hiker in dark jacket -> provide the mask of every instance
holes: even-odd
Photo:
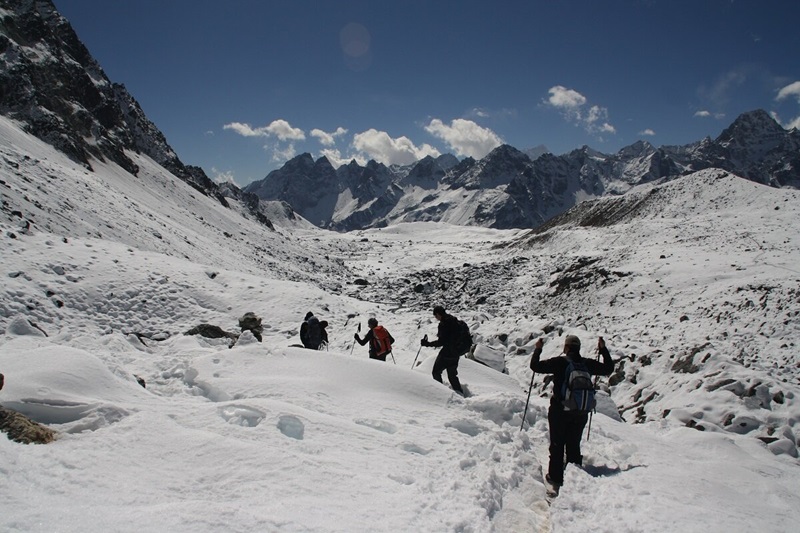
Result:
[[[567,463],[582,465],[582,458],[580,446],[583,431],[588,419],[588,413],[568,411],[564,409],[562,393],[567,367],[570,361],[582,361],[591,375],[609,375],[613,372],[614,364],[601,336],[598,341],[598,349],[603,358],[603,362],[582,358],[580,351],[580,339],[573,335],[566,335],[563,351],[565,355],[552,358],[544,361],[539,361],[544,343],[541,338],[536,342],[530,365],[531,370],[537,373],[553,374],[553,392],[548,413],[548,419],[550,431],[550,455],[548,472],[546,476],[548,482],[557,487],[563,484],[563,474],[565,466],[565,450]]]
[[[437,339],[433,341],[427,341],[427,334],[421,341],[421,345],[425,347],[442,347],[435,361],[432,371],[433,379],[442,383],[442,374],[445,369],[452,389],[463,396],[464,392],[458,378],[458,365],[460,356],[457,352],[457,346],[459,330],[458,319],[448,314],[442,306],[436,306],[433,310],[434,317],[439,321]]]
[[[388,354],[391,353],[391,348],[395,340],[384,327],[379,325],[377,319],[373,317],[368,320],[368,324],[369,330],[362,340],[356,332],[353,337],[362,347],[369,342],[369,358],[378,360],[385,361]]]
[[[300,329],[300,336],[302,344],[306,348],[314,350],[319,350],[324,343],[327,344],[327,333],[316,316],[314,316],[312,312],[308,312]],[[327,322],[323,322],[326,326],[327,326]]]

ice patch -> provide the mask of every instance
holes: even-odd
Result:
[[[303,440],[304,436],[304,424],[300,419],[292,415],[281,415],[277,425],[278,429],[286,436],[298,440]]]

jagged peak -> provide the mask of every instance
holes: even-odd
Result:
[[[639,140],[619,150],[618,155],[626,157],[638,157],[651,155],[658,150],[650,143],[644,140]]]
[[[718,142],[725,142],[731,140],[761,134],[781,134],[787,132],[769,113],[762,109],[755,110],[743,113],[737,117],[731,125],[723,131],[717,139]]]
[[[503,144],[493,149],[484,159],[491,159],[500,157],[504,158],[509,157],[530,159],[526,154],[514,147],[507,144]]]

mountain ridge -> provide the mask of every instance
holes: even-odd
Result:
[[[741,115],[715,139],[708,138],[687,145],[657,147],[642,139],[610,155],[585,146],[559,156],[545,152],[532,159],[525,153],[509,145],[501,145],[479,160],[469,158],[445,168],[429,157],[411,165],[397,169],[382,166],[381,181],[358,182],[359,166],[355,161],[336,170],[334,179],[328,168],[325,175],[315,175],[311,172],[292,174],[297,158],[313,159],[310,154],[303,154],[243,189],[267,200],[281,200],[298,207],[310,202],[308,191],[319,190],[328,195],[338,195],[337,200],[325,199],[326,205],[337,204],[331,215],[314,213],[314,222],[322,227],[342,231],[379,227],[398,222],[459,219],[462,223],[502,229],[535,227],[586,199],[624,194],[636,186],[665,179],[672,179],[704,169],[719,168],[755,182],[777,187],[800,188],[800,134],[795,130],[786,131],[764,110],[754,110]],[[478,203],[465,217],[463,206],[452,197],[455,190],[462,190],[462,199]],[[286,185],[278,195],[267,184],[276,180]],[[370,194],[354,194],[365,183],[369,184]],[[303,206],[297,211],[305,215]],[[367,166],[380,164],[370,161]]]

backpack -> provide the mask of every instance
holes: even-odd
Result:
[[[568,360],[568,364],[565,371],[565,376],[562,388],[562,400],[565,411],[578,412],[590,412],[596,407],[595,390],[591,376],[584,362]]]
[[[253,312],[246,312],[239,320],[239,326],[242,331],[247,330],[252,330],[261,328],[262,319],[254,314]]]
[[[455,345],[455,354],[459,356],[467,353],[472,348],[472,336],[470,332],[469,327],[463,320],[457,320],[458,326],[458,333]]]
[[[307,335],[308,348],[315,349],[319,349],[323,341],[322,328],[319,321],[316,317],[312,316],[307,322],[308,326]]]
[[[373,345],[376,355],[381,356],[390,352],[392,350],[389,332],[384,327],[379,325],[373,328]]]

